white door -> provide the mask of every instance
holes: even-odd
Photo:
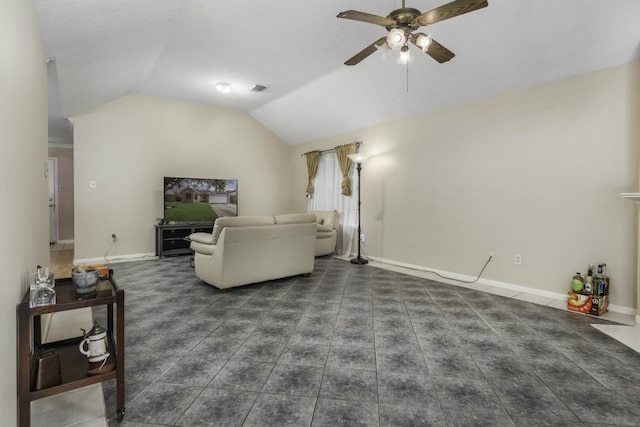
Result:
[[[57,194],[56,190],[57,186],[57,158],[48,158],[47,166],[48,188],[49,219],[50,235],[50,243],[52,244],[57,241],[57,230],[58,226],[57,207]]]

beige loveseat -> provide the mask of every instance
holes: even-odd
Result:
[[[198,278],[219,289],[223,289],[280,278],[311,273],[314,269],[315,249],[317,226],[315,214],[288,214],[276,216],[255,216],[223,217],[216,219],[212,233],[194,233],[189,236],[191,242],[190,247],[194,251],[195,273]]]
[[[315,256],[322,256],[331,254],[335,252],[337,239],[338,217],[338,212],[335,210],[312,210],[307,212],[315,215],[317,219],[317,232],[316,239]]]

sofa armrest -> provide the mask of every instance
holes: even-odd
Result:
[[[189,240],[193,242],[197,242],[197,243],[213,245],[215,244],[213,236],[211,233],[197,232],[199,233],[193,233],[189,235]]]

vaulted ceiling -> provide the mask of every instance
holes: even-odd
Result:
[[[383,16],[402,6],[402,0],[279,0],[274,2],[246,0],[35,0],[46,56],[55,59],[48,62],[49,83],[50,141],[71,143],[69,118],[128,94],[139,93],[176,98],[246,111],[286,142],[292,145],[353,131],[374,124],[433,111],[581,73],[629,62],[640,57],[640,0],[490,0],[485,8],[422,28],[457,55],[451,61],[440,64],[411,45],[412,60],[407,66],[396,63],[398,52],[376,52],[356,66],[348,67],[342,63],[386,33],[385,27],[335,17],[339,12],[351,9]],[[425,12],[448,2],[440,0],[407,0],[406,6]],[[221,81],[230,83],[233,89],[227,95],[216,92],[215,83]],[[266,86],[263,92],[249,91],[254,84]]]

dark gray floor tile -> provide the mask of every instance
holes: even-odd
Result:
[[[433,334],[429,336],[422,336],[418,337],[418,342],[426,359],[433,358],[438,358],[444,356],[455,355],[464,353],[468,354],[466,345],[462,341],[460,338],[455,335],[447,334],[445,330],[443,334]]]
[[[319,397],[328,399],[349,400],[364,400],[373,402],[377,402],[377,382],[376,373],[372,371],[348,369],[327,368],[324,373]]]
[[[320,327],[316,326],[311,326],[307,325],[309,326],[295,328],[296,329],[291,337],[291,341],[298,342],[306,343],[325,344],[330,344],[332,339],[333,333],[333,328]]]
[[[319,344],[299,342],[292,342],[294,341],[288,343],[278,360],[278,364],[291,364],[307,366],[318,366],[322,367],[326,364],[330,346],[327,344]]]
[[[170,384],[156,383],[151,385],[140,394],[126,409],[127,422],[139,422],[151,424],[156,424],[171,425],[176,422],[179,416],[187,409],[200,393],[204,389],[197,387],[192,387]]]
[[[597,390],[603,387],[602,384],[595,379],[586,371],[569,359],[564,357],[559,357],[555,358],[544,358],[532,359],[528,365],[533,372],[547,385],[569,386],[573,386],[577,389],[586,389]]]
[[[450,427],[456,427],[515,427],[516,425],[513,420],[506,411],[502,409],[498,410],[490,410],[480,408],[472,410],[446,409],[444,411]]]
[[[580,427],[588,425],[579,421],[575,421],[552,419],[546,418],[544,414],[540,414],[533,417],[513,417],[515,424],[519,427]],[[602,427],[599,424],[598,427]],[[592,427],[596,427],[595,425]]]
[[[377,371],[382,372],[408,373],[423,374],[427,374],[428,371],[424,356],[421,350],[419,349],[397,347],[396,349],[392,349],[384,348],[380,349],[376,348],[376,357]]]
[[[242,427],[288,426],[292,426],[301,427],[310,426],[314,412],[316,398],[270,394],[260,394],[256,400]]]
[[[327,363],[327,367],[351,369],[355,369],[376,370],[376,354],[374,348],[370,347],[335,346],[332,346],[329,352]]]
[[[640,407],[636,399],[623,396],[616,392],[604,389],[598,390],[598,394],[591,394],[588,389],[578,393],[574,388],[554,386],[549,387],[577,417],[583,422],[598,425],[633,426],[638,426],[638,420],[640,420]],[[587,396],[589,402],[585,402],[585,395]]]
[[[257,323],[251,323],[239,322],[232,320],[225,322],[218,328],[212,332],[209,336],[210,338],[225,339],[245,339],[251,335],[254,330],[258,326]]]
[[[433,378],[434,386],[443,409],[457,412],[482,410],[499,412],[504,411],[503,406],[488,382],[484,380],[457,378],[439,378]]]
[[[326,399],[318,399],[312,425],[314,427],[333,427],[337,426],[354,427],[378,427],[378,411],[377,404],[373,402],[357,401],[349,401]]]
[[[494,390],[511,416],[522,417],[528,417],[543,416],[550,419],[573,421],[579,421],[574,415],[550,389],[541,381],[534,377],[523,381],[517,380],[513,380],[492,381],[491,383]]]
[[[380,427],[436,427],[440,426],[444,427],[448,426],[446,419],[437,401],[431,401],[418,407],[413,406],[393,405],[379,404]]]
[[[282,394],[301,396],[317,397],[319,391],[323,373],[323,368],[319,367],[294,365],[276,365],[273,369],[264,386],[262,391],[267,393]]]
[[[261,293],[253,298],[247,301],[241,308],[238,312],[247,311],[254,312],[255,310],[262,311],[269,311],[275,306],[281,302],[281,299],[277,298],[270,297],[266,297]]]
[[[135,381],[151,383],[155,381],[166,372],[173,367],[180,357],[179,355],[170,355],[163,353],[151,353],[153,354],[132,355],[127,355],[125,362],[125,372],[127,372],[127,378]]]
[[[190,352],[195,355],[206,358],[221,359],[226,359],[231,357],[244,341],[244,338],[222,338],[206,337]]]
[[[207,388],[198,396],[183,415],[178,420],[176,425],[181,426],[188,426],[235,427],[241,427],[259,393],[215,389]]]
[[[203,387],[207,385],[219,371],[226,362],[224,359],[216,359],[204,358],[193,354],[189,354],[181,359],[168,371],[158,379],[159,382]]]
[[[372,328],[358,328],[346,326],[338,326],[334,331],[332,339],[332,345],[368,347],[374,347],[374,334]]]
[[[251,336],[252,339],[257,339],[275,341],[288,341],[291,336],[295,330],[295,326],[291,325],[275,324],[264,324],[255,328]]]
[[[509,380],[515,378],[523,378],[536,376],[528,364],[526,359],[522,359],[519,357],[514,357],[510,355],[480,354],[476,353],[471,355],[487,379],[492,380]]]
[[[115,379],[102,382],[105,403],[106,417],[108,419],[115,419],[117,415],[117,403],[116,384],[116,380]],[[151,383],[134,381],[127,378],[125,382],[125,408],[143,391],[150,386]]]
[[[402,405],[413,406],[421,406],[437,400],[436,393],[430,380],[427,375],[413,374],[402,374],[382,372],[378,372],[378,398],[380,404]]]
[[[426,358],[426,361],[429,373],[433,377],[461,377],[473,379],[483,379],[483,373],[478,367],[475,361],[466,353],[460,354],[442,355],[438,357]]]
[[[279,358],[286,344],[286,341],[270,341],[259,339],[250,338],[241,345],[232,357],[234,359],[248,360],[262,362],[270,362],[275,363]]]
[[[396,334],[390,333],[383,333],[377,332],[375,335],[375,345],[377,349],[399,349],[401,348],[407,351],[419,351],[420,347],[418,339],[412,331],[407,330]]]
[[[229,360],[226,365],[222,368],[209,384],[210,387],[217,388],[251,391],[260,391],[269,376],[274,365],[273,363],[266,363],[238,360]]]
[[[271,311],[268,316],[263,321],[268,324],[285,325],[289,325],[293,326],[297,325],[301,318],[303,313],[302,311],[281,311],[276,309]]]

